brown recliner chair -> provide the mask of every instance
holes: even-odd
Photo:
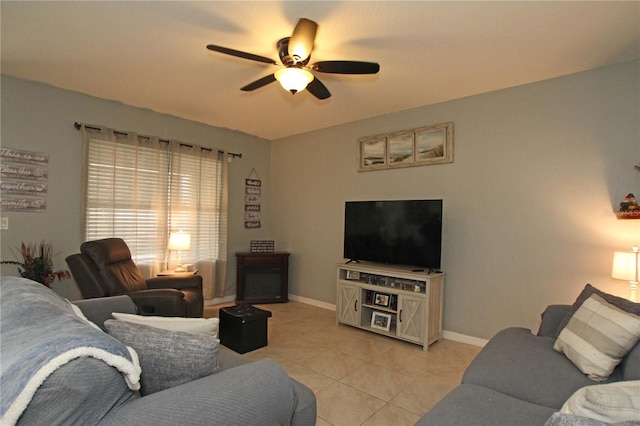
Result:
[[[204,303],[202,289],[202,277],[198,275],[180,276],[167,276],[145,279],[131,258],[131,253],[125,242],[119,237],[83,242],[80,249],[81,253],[70,255],[65,258],[84,298],[105,297],[126,294],[131,298],[138,308],[140,314],[145,315],[191,317],[202,317]]]

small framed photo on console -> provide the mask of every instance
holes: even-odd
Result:
[[[359,280],[360,278],[360,272],[356,271],[348,270],[346,272],[346,279],[353,280]]]
[[[372,315],[371,323],[371,327],[377,329],[388,331],[390,330],[391,322],[391,315],[385,313],[374,311]]]
[[[374,305],[386,307],[388,308],[390,304],[390,296],[389,294],[381,293],[375,293],[374,300]]]

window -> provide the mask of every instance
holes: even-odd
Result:
[[[123,238],[131,250],[134,261],[145,276],[154,276],[165,267],[169,254],[166,250],[169,232],[180,230],[191,233],[191,250],[182,253],[182,262],[195,264],[203,278],[206,298],[223,295],[226,257],[226,154],[188,144],[83,125],[84,143],[84,241],[112,237]],[[220,281],[220,286],[204,284],[208,277],[211,282]],[[176,256],[170,257],[174,265]]]

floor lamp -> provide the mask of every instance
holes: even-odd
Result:
[[[638,281],[638,270],[639,258],[638,247],[634,245],[632,251],[615,251],[613,257],[612,278],[628,281],[630,283],[631,295],[631,299],[634,303],[636,300],[636,292]]]
[[[177,266],[173,272],[185,272],[185,269],[182,265],[181,252],[190,250],[190,234],[181,231],[177,232],[171,232],[167,249],[178,252],[178,262]]]

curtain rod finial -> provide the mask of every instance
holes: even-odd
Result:
[[[78,130],[80,130],[81,126],[81,124],[77,122],[74,122],[74,127]]]

